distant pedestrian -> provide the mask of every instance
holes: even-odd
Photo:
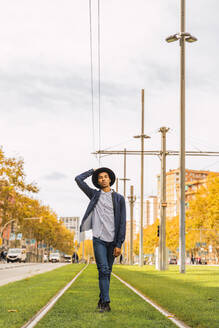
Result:
[[[121,253],[120,258],[119,260],[120,262],[121,265],[123,261],[123,255]]]
[[[72,256],[72,263],[78,263],[78,256],[77,252],[74,252]]]
[[[195,260],[193,256],[193,255],[192,253],[191,260],[191,264],[194,264]]]
[[[109,289],[110,285],[110,278],[114,259],[121,254],[121,247],[123,242],[124,242],[126,230],[126,209],[124,197],[110,188],[115,183],[115,175],[113,171],[104,167],[96,170],[92,169],[83,173],[75,178],[78,185],[81,189],[89,198],[90,202],[81,223],[80,232],[86,231],[92,229],[93,235],[93,245],[96,263],[99,274],[99,287],[100,291],[97,309],[100,312],[107,312],[111,310],[110,305]],[[90,176],[92,176],[93,185],[100,190],[90,188],[84,180]]]
[[[7,251],[3,248],[0,253],[0,260],[2,261],[6,261],[7,257],[6,259],[7,253]]]
[[[3,259],[3,250],[1,250],[0,253],[0,261],[4,260]]]

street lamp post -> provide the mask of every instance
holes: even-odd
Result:
[[[140,138],[141,140],[141,207],[140,226],[140,231],[139,236],[140,234],[139,243],[139,266],[143,266],[143,215],[144,209],[143,211],[144,201],[144,140],[145,138],[149,138],[151,137],[145,134],[144,133],[144,89],[142,89],[141,94],[142,113],[141,124],[141,134],[133,137],[136,138]]]
[[[119,179],[122,180],[124,184],[124,193],[123,193],[125,201],[126,203],[126,182],[130,180],[130,178],[129,180],[126,176],[126,149],[124,149],[124,178]],[[127,240],[124,241],[122,248],[123,246],[123,258],[125,261],[125,253],[126,253],[126,258],[127,262],[128,260],[128,238]],[[126,241],[127,245],[127,252],[126,252],[125,251],[125,242]]]
[[[197,39],[189,33],[185,32],[185,0],[181,0],[180,13],[180,33],[175,34],[166,38],[167,43],[173,42],[179,40],[180,50],[180,212],[179,225],[180,229],[179,238],[179,246],[180,268],[180,273],[185,273],[185,250],[186,252],[185,245],[185,41],[191,43],[197,41]]]
[[[136,196],[134,196],[134,187],[135,186],[131,185],[130,190],[130,196],[128,196],[128,199],[130,203],[130,239],[129,260],[129,264],[132,265],[133,265],[133,212],[134,204],[136,200]]]
[[[169,128],[163,127],[161,127],[159,131],[160,133],[161,131],[161,144],[162,148],[161,155],[161,189],[160,193],[161,197],[160,202],[160,227],[159,246],[159,270],[165,270],[167,269],[166,248],[166,209],[167,205],[166,200],[166,151],[166,133],[168,132]]]
[[[116,178],[116,192],[118,192],[118,180],[120,179]]]

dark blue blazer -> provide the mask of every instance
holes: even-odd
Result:
[[[75,180],[82,191],[89,197],[90,201],[81,223],[80,228],[80,232],[86,231],[92,229],[92,225],[91,218],[92,212],[99,199],[101,190],[91,189],[84,180],[93,174],[94,170],[92,169],[77,176]],[[115,247],[121,248],[121,246],[125,239],[126,229],[126,206],[124,197],[118,193],[113,191],[112,195],[114,214],[115,232],[114,241]]]

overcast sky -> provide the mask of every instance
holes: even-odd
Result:
[[[88,201],[75,184],[74,177],[82,172],[99,166],[98,160],[90,153],[99,148],[98,118],[97,21],[97,0],[92,1],[94,80],[95,137],[93,140],[90,77],[90,67],[89,0],[19,0],[1,1],[0,20],[0,106],[1,117],[0,142],[7,156],[22,156],[25,161],[25,169],[29,181],[36,181],[40,189],[39,198],[54,209],[59,216],[82,216]],[[179,150],[179,47],[177,43],[167,44],[164,39],[169,35],[179,31],[179,0],[135,0],[101,0],[100,8],[101,46],[101,149],[140,149],[140,141],[132,137],[140,133],[141,123],[141,89],[145,88],[145,133],[150,135],[151,139],[145,141],[145,149],[160,150],[160,135],[157,131],[162,126],[170,127],[167,137],[168,149]],[[186,54],[187,89],[186,98],[186,144],[187,150],[219,151],[218,107],[219,99],[219,57],[218,20],[219,4],[217,0],[189,0],[187,4],[187,26],[186,30],[198,38],[198,42],[187,45]],[[160,170],[160,160],[155,157],[145,157],[145,196],[156,193],[156,176]],[[140,193],[140,157],[127,157],[127,177],[131,179],[127,186],[133,183],[137,197]],[[186,158],[186,168],[219,171],[219,157],[215,158]],[[120,179],[123,175],[123,157],[113,156],[101,159],[101,166],[107,166],[113,169]],[[168,170],[178,168],[178,158],[169,157],[167,163]],[[121,182],[118,191],[123,192]]]

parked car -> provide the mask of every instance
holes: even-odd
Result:
[[[206,265],[207,264],[207,260],[204,258],[199,257],[194,259],[195,264],[202,264]]]
[[[176,258],[173,258],[169,259],[169,264],[177,264],[177,259]]]
[[[26,262],[26,251],[25,249],[17,248],[10,248],[8,251],[6,258],[7,259],[7,263],[12,262],[17,262],[21,263],[22,262]]]
[[[72,256],[70,255],[65,254],[64,257],[64,262],[69,263],[73,262],[72,261]]]
[[[51,253],[49,257],[49,262],[55,263],[56,262],[60,262],[60,254],[58,253]]]

